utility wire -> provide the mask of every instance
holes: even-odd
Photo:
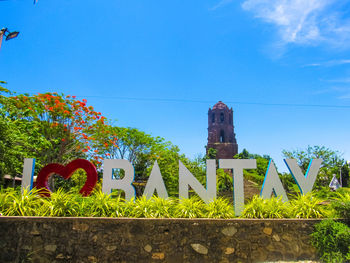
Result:
[[[93,95],[76,95],[76,97],[85,98],[107,99],[110,100],[133,101],[157,102],[162,102],[185,103],[203,103],[211,105],[211,104],[215,104],[218,100],[211,100],[189,99],[183,99],[161,98],[152,98],[130,97],[109,96]],[[322,108],[345,109],[350,109],[350,105],[342,105],[320,104],[305,104],[283,103],[274,103],[256,102],[238,101],[234,101],[226,100],[222,102],[226,103],[224,104],[246,105],[266,106],[285,107],[297,107],[318,108]],[[33,95],[37,93],[28,93]]]
[[[277,103],[271,103],[255,102],[233,101],[226,100],[222,102],[226,104],[247,105],[269,106],[292,107],[302,107],[325,108],[331,108],[346,109],[350,109],[350,105],[341,105],[319,104],[299,104]],[[123,97],[97,96],[91,95],[93,96],[79,96],[77,97],[92,98],[108,99],[117,100],[124,100],[141,101],[145,101],[168,102],[172,102],[193,103],[201,103],[212,104],[218,101],[210,100],[185,99],[158,98],[147,98],[127,97]]]

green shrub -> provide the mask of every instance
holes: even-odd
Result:
[[[41,199],[45,201],[43,205],[39,210],[40,214],[45,216],[60,217],[72,217],[80,215],[80,211],[83,201],[77,195],[70,192],[66,192],[61,188],[54,192],[50,194],[52,195],[48,198],[41,197]]]
[[[165,199],[157,197],[152,197],[151,199],[147,199],[145,196],[141,196],[135,200],[135,202],[131,201],[127,202],[127,205],[131,207],[129,216],[139,218],[144,218],[142,217],[151,218],[167,218],[172,216],[174,208],[173,205],[174,201],[171,199]]]
[[[288,217],[288,208],[287,204],[282,202],[281,198],[276,198],[274,197],[270,199],[262,199],[264,198],[258,196],[254,196],[250,202],[245,205],[245,209],[242,213],[241,217],[246,218],[281,218]]]
[[[5,215],[10,206],[12,201],[9,194],[13,189],[14,188],[7,188],[5,189],[1,189],[0,192],[0,213],[3,215]]]
[[[10,216],[47,216],[70,217],[75,216],[79,217],[83,216],[88,217],[124,217],[179,218],[234,218],[234,213],[232,200],[220,197],[206,205],[197,195],[187,199],[165,199],[157,197],[153,197],[147,200],[144,196],[131,201],[126,201],[118,195],[107,195],[98,190],[94,191],[92,195],[88,197],[84,197],[75,191],[66,192],[60,189],[52,193],[50,198],[39,197],[38,190],[24,191],[22,195],[20,189],[9,188],[0,190],[0,214]],[[287,203],[283,203],[280,198],[273,198],[265,200],[258,196],[254,196],[252,200],[246,204],[242,216],[246,218],[312,218],[329,217],[333,212],[336,217],[349,218],[350,203],[346,201],[349,198],[348,191],[336,193],[331,205],[322,203],[322,199],[312,196],[312,194],[302,195],[298,195],[293,199]]]
[[[151,200],[153,201],[152,207],[153,211],[152,213],[152,217],[159,218],[168,218],[173,217],[175,209],[176,202],[175,200],[170,198],[166,199],[153,196]]]
[[[299,194],[294,197],[294,199],[290,200],[289,203],[289,213],[291,218],[319,218],[326,217],[330,214],[328,213],[326,207],[321,203],[325,201],[312,195],[312,192],[310,192],[304,195]]]
[[[229,174],[225,173],[223,169],[218,169],[217,172],[217,188],[218,192],[230,190],[234,189],[233,188],[233,180],[231,176]]]
[[[85,216],[100,217],[111,217],[115,216],[115,212],[118,204],[117,199],[112,199],[111,196],[106,194],[101,191],[94,191],[90,198],[83,198],[83,200],[91,200],[90,202],[86,202],[87,204],[86,209],[81,208],[81,210]]]
[[[332,197],[333,201],[331,204],[331,208],[333,209],[333,213],[335,217],[342,218],[349,220],[350,220],[350,193],[349,188],[341,188],[334,192],[334,196]]]
[[[235,214],[234,213],[233,205],[231,204],[230,204],[229,200],[220,197],[207,204],[206,207],[206,217],[211,218],[233,218]]]
[[[206,210],[206,206],[203,201],[196,196],[194,196],[188,199],[184,198],[180,199],[178,203],[175,208],[174,215],[174,217],[185,218],[198,218],[205,217],[207,211]]]
[[[11,190],[6,191],[1,201],[4,201],[4,204],[2,204],[3,214],[7,216],[39,216],[43,215],[40,212],[45,200],[39,197],[38,196],[38,190],[34,189],[35,190],[28,191],[28,189],[24,189],[22,194],[21,191]]]
[[[324,220],[315,226],[315,230],[311,237],[312,244],[316,247],[321,259],[325,262],[335,262],[339,263],[344,262],[348,262],[350,259],[350,228],[346,225],[342,223],[328,219]]]
[[[343,218],[349,220],[350,220],[350,201],[340,202],[342,201],[335,201],[332,203],[332,207],[334,211],[335,216],[339,218]]]
[[[256,171],[252,170],[244,170],[244,178],[248,179],[249,180],[253,181],[258,184],[261,185],[263,184],[265,176],[263,175],[258,174]]]

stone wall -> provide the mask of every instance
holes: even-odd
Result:
[[[207,219],[141,219],[119,218],[48,218],[26,217],[0,217],[0,262],[145,262],[192,262],[261,262],[283,260],[311,260],[316,258],[315,250],[309,243],[314,224],[320,220],[306,220],[284,219],[280,220],[238,219],[223,220]]]

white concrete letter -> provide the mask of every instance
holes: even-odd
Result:
[[[22,193],[25,188],[28,188],[28,190],[31,190],[33,186],[33,182],[35,163],[35,159],[31,158],[25,158],[24,161],[22,179],[22,183],[21,185]]]
[[[241,215],[241,214],[244,209],[244,192],[243,173],[243,169],[255,169],[256,167],[256,160],[254,159],[220,159],[219,162],[219,168],[226,169],[233,169],[233,183],[234,201],[234,205],[235,215],[237,216]]]
[[[272,193],[277,197],[278,196],[282,196],[282,201],[287,203],[288,199],[288,198],[281,181],[278,175],[276,168],[271,158],[268,166],[265,176],[260,195],[262,197],[265,199],[269,199],[270,198]]]
[[[102,191],[107,194],[111,193],[112,189],[119,189],[124,190],[125,194],[125,200],[129,200],[135,197],[135,189],[132,185],[134,178],[134,168],[131,163],[127,160],[123,159],[105,159],[103,166],[103,180]],[[121,179],[112,179],[113,169],[123,169],[126,175]]]
[[[183,162],[179,161],[179,196],[184,198],[188,198],[188,187],[191,186],[192,188],[199,196],[202,199],[207,203],[211,201],[216,198],[216,165],[215,160],[206,160],[207,168],[207,190],[201,184],[190,172],[182,163]]]
[[[301,169],[298,165],[296,160],[294,159],[283,159],[286,164],[290,172],[297,184],[302,194],[305,194],[311,191],[315,182],[316,178],[322,162],[324,160],[320,159],[311,159],[307,170],[305,176],[303,174]]]
[[[156,159],[154,164],[150,175],[145,188],[143,195],[145,195],[147,199],[151,198],[153,195],[155,191],[157,191],[158,197],[164,198],[168,198],[168,194],[162,177],[159,166]]]

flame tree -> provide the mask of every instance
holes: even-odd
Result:
[[[38,169],[49,163],[56,162],[64,164],[76,158],[85,158],[90,160],[99,168],[101,164],[102,156],[96,148],[94,141],[108,131],[108,125],[105,117],[99,112],[95,111],[93,107],[87,105],[87,101],[84,99],[80,101],[74,96],[52,93],[46,93],[33,95],[23,94],[16,95],[1,86],[1,92],[6,95],[0,95],[0,159],[1,177],[6,173],[15,174],[20,174],[23,162],[23,158],[37,158],[36,167]],[[113,134],[108,141],[103,142],[109,146],[116,146],[117,138],[117,134]]]

